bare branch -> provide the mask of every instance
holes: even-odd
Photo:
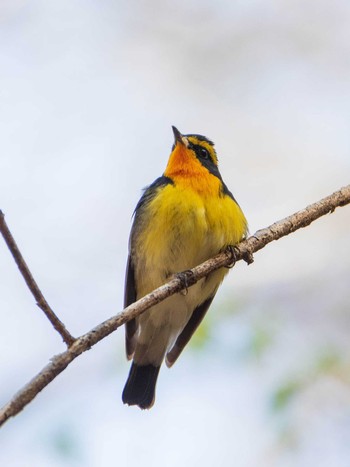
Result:
[[[3,212],[0,209],[0,231],[17,265],[28,287],[36,300],[36,304],[40,307],[56,330],[61,336],[64,342],[69,346],[76,340],[69,332],[61,321],[53,311],[47,302],[38,286],[29,269],[12,235],[6,223]]]
[[[228,249],[194,268],[190,272],[180,273],[173,279],[128,307],[116,315],[100,324],[87,333],[76,339],[66,351],[53,357],[50,362],[43,368],[41,372],[22,388],[0,411],[0,426],[4,424],[10,417],[14,416],[33,400],[40,391],[44,388],[70,364],[73,360],[128,321],[138,316],[151,307],[177,292],[193,284],[213,271],[222,267],[228,267],[232,265],[232,261],[236,262],[243,259],[249,263],[252,262],[252,255],[274,240],[281,238],[301,228],[305,227],[318,218],[328,213],[332,213],[336,208],[350,203],[350,184],[324,199],[311,205],[300,211],[257,232],[252,236],[235,247],[233,256],[232,250]]]

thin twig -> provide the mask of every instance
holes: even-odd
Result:
[[[334,211],[336,207],[344,206],[350,203],[350,184],[331,195],[284,219],[273,224],[269,227],[258,231],[252,236],[235,247],[234,258],[232,256],[232,251],[228,249],[191,270],[184,282],[183,273],[166,284],[160,287],[128,307],[116,315],[100,324],[87,333],[76,339],[74,343],[64,352],[53,357],[50,362],[5,405],[0,411],[0,426],[4,424],[10,417],[14,416],[33,400],[39,392],[43,389],[67,367],[73,360],[128,321],[138,316],[151,307],[184,288],[192,285],[213,271],[222,267],[231,265],[233,258],[235,262],[245,259],[248,263],[252,262],[252,254],[260,250],[269,243],[308,225],[319,217]]]
[[[3,212],[0,209],[0,231],[17,265],[28,287],[35,299],[38,306],[45,314],[54,328],[61,336],[64,342],[69,346],[75,341],[75,338],[71,335],[62,322],[57,316],[48,304],[36,282],[27,265],[7,225]]]

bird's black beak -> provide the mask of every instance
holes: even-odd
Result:
[[[181,134],[179,130],[174,126],[172,126],[173,131],[175,139],[175,146],[178,142],[186,147],[188,147],[189,143],[187,138]]]

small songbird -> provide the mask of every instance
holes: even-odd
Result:
[[[125,289],[125,306],[129,305],[168,281],[177,273],[192,268],[213,256],[230,245],[235,245],[247,235],[247,221],[240,207],[223,181],[218,168],[218,159],[212,142],[204,136],[195,134],[183,135],[173,126],[175,141],[164,174],[147,187],[136,207],[130,239]],[[133,360],[122,398],[125,404],[138,406],[142,409],[151,408],[154,403],[157,378],[164,357],[168,367],[173,365],[203,319],[228,269],[222,268],[213,272],[188,289],[187,293],[177,293],[151,308],[126,324],[126,357]]]

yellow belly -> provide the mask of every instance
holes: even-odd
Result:
[[[193,267],[214,255],[228,245],[233,245],[239,242],[246,233],[247,225],[246,220],[239,206],[228,195],[216,196],[199,194],[189,186],[181,187],[167,184],[148,205],[143,216],[144,220],[132,246],[136,261],[135,268],[138,293],[139,297],[149,292],[163,283],[173,274]],[[221,282],[226,270],[222,269],[217,275],[217,281]]]

